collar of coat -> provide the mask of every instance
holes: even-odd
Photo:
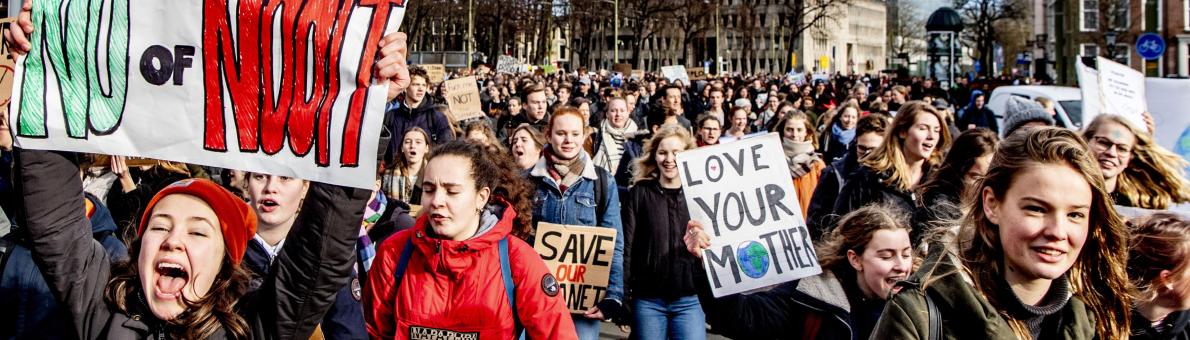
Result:
[[[544,155],[543,155],[529,172],[530,176],[535,177],[540,177],[546,179],[552,179],[549,174],[547,161]],[[580,155],[576,157],[588,157],[582,173],[582,177],[593,181],[598,179],[598,175],[595,168],[593,159],[592,161],[588,156]],[[585,151],[579,151],[585,154]]]
[[[851,312],[851,307],[845,291],[842,285],[832,271],[828,270],[824,270],[821,274],[804,278],[799,281],[796,289],[800,292],[826,303],[839,308],[849,313]]]

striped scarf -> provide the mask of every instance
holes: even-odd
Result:
[[[594,158],[595,165],[601,167],[606,170],[613,171],[617,171],[623,152],[623,146],[628,135],[637,131],[638,128],[633,120],[628,120],[623,128],[618,129],[611,126],[609,120],[604,120],[601,124],[600,130],[602,135],[602,143]]]

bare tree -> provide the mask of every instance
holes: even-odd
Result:
[[[622,10],[622,19],[627,25],[635,39],[629,41],[632,53],[631,63],[638,69],[645,69],[641,63],[641,53],[643,42],[655,36],[662,27],[662,21],[667,13],[675,11],[679,7],[676,2],[660,0],[626,0],[619,2]]]
[[[998,37],[997,26],[998,22],[1023,19],[1029,6],[1029,2],[1022,0],[954,0],[954,6],[964,17],[966,26],[977,55],[977,60],[984,66],[980,71],[980,75],[987,75],[991,73],[995,45]]]
[[[785,25],[787,29],[788,39],[786,51],[786,55],[792,54],[800,44],[796,43],[807,29],[814,27],[823,27],[825,22],[833,22],[845,19],[846,7],[856,0],[791,0],[786,3],[785,18]]]
[[[706,0],[677,0],[680,5],[675,11],[671,12],[671,17],[673,26],[681,31],[681,35],[682,55],[686,65],[696,65],[695,61],[697,58],[694,54],[693,49],[693,45],[696,40],[704,36],[713,26],[709,23],[713,20],[714,10],[713,6]]]
[[[902,54],[915,55],[924,55],[926,34],[921,8],[912,1],[897,1],[895,6],[888,9],[893,19],[887,29],[888,35],[889,50],[894,56]]]

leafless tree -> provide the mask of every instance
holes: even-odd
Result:
[[[966,30],[969,34],[970,39],[975,48],[976,58],[983,66],[980,71],[980,75],[987,75],[991,73],[995,45],[998,38],[997,27],[999,22],[1023,19],[1029,6],[1029,2],[1022,0],[954,0],[954,6],[964,17]]]
[[[663,27],[662,23],[667,14],[678,9],[678,2],[661,0],[622,0],[620,4],[622,12],[622,20],[628,27],[635,39],[628,41],[632,51],[631,64],[638,69],[645,69],[641,63],[641,52],[644,42],[654,37]]]
[[[670,17],[672,25],[681,32],[682,57],[685,61],[685,65],[697,65],[697,58],[694,54],[693,47],[695,41],[700,38],[705,36],[712,28],[711,24],[714,14],[714,7],[706,0],[676,0],[680,5],[676,10],[670,13]]]
[[[785,18],[785,25],[787,32],[786,55],[792,54],[800,44],[796,43],[806,30],[815,27],[824,27],[825,22],[835,22],[839,20],[845,20],[846,7],[856,0],[791,0],[786,3]]]
[[[924,55],[926,34],[921,9],[914,1],[896,1],[894,7],[887,8],[893,18],[887,28],[889,49],[893,56],[902,54],[915,55]]]

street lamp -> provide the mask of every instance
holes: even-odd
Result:
[[[1111,60],[1115,61],[1116,57],[1115,51],[1118,35],[1119,34],[1116,30],[1112,29],[1105,33],[1105,37],[1107,45],[1107,55]]]

